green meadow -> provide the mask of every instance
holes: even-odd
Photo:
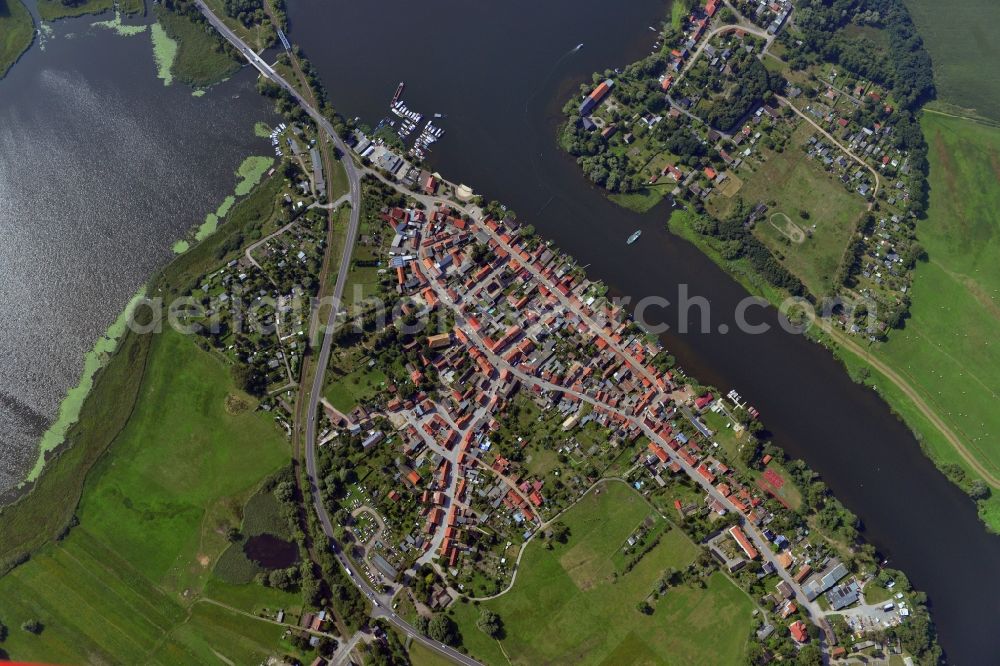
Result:
[[[507,594],[481,604],[501,615],[506,635],[499,643],[475,628],[480,609],[471,603],[455,605],[455,618],[460,627],[464,644],[473,656],[489,664],[541,664],[545,663],[626,664],[741,663],[751,626],[752,601],[721,573],[712,574],[705,588],[686,584],[671,588],[657,601],[650,596],[666,568],[683,569],[698,556],[698,547],[677,528],[670,529],[639,494],[621,482],[607,482],[598,493],[593,491],[560,518],[570,529],[569,542],[547,549],[540,539],[528,544],[514,586]],[[627,573],[616,565],[616,557],[632,532],[648,518],[667,530],[658,544]],[[656,610],[650,616],[639,612],[636,604],[648,598]]]
[[[729,198],[722,196],[712,198],[709,211],[720,217],[728,216],[735,204],[737,196],[752,205],[759,201],[776,201],[766,217],[755,224],[754,235],[768,246],[785,267],[802,281],[813,295],[823,296],[835,291],[834,280],[848,244],[865,210],[865,201],[856,193],[847,190],[836,176],[824,172],[820,163],[809,159],[801,147],[814,132],[809,124],[801,122],[783,152],[770,151],[765,162],[750,174],[742,167],[736,174],[744,181],[736,196]]]
[[[262,479],[288,461],[286,440],[266,415],[249,410],[231,414],[225,399],[235,391],[227,366],[216,356],[197,347],[193,339],[168,330],[153,337],[135,405],[127,425],[89,474],[76,515],[80,522],[64,538],[49,545],[0,578],[0,619],[12,629],[3,649],[13,658],[65,663],[146,663],[259,662],[277,648],[282,629],[207,601],[203,595],[216,559],[226,546],[225,528],[239,523],[243,505]],[[250,612],[258,595],[213,581],[222,602]],[[45,628],[38,637],[18,629],[29,617],[40,620]],[[275,600],[287,604],[292,597],[282,596]]]
[[[925,112],[922,125],[929,144],[931,203],[927,218],[919,222],[918,237],[928,254],[928,261],[918,264],[912,295],[911,317],[902,331],[894,331],[877,353],[899,371],[964,441],[972,454],[995,475],[1000,476],[1000,413],[995,406],[1000,387],[1000,345],[995,334],[1000,318],[1000,235],[1000,130],[965,120]],[[924,431],[925,442],[933,454],[958,462],[934,433]]]

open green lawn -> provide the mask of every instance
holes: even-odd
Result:
[[[996,36],[996,27],[1000,20],[1000,4],[992,0],[960,0],[943,5],[935,0],[904,0],[932,59],[938,99],[995,121],[1000,121],[1000,79],[991,73],[990,64],[1000,61],[1000,41]]]
[[[365,359],[352,359],[344,360],[344,365],[334,362],[331,375],[324,392],[324,396],[334,407],[346,413],[354,408],[360,401],[371,398],[384,388],[387,381],[386,375],[377,365],[370,367]]]
[[[168,35],[178,43],[178,50],[173,66],[173,72],[179,80],[193,86],[203,87],[218,83],[238,70],[242,64],[225,51],[223,41],[215,30],[206,23],[198,23],[183,14],[166,10],[159,4],[155,10],[158,19]]]
[[[918,264],[912,294],[912,316],[901,331],[894,331],[878,353],[910,381],[983,463],[1000,476],[1000,413],[995,406],[1000,387],[1000,345],[994,344],[1000,316],[1000,274],[996,269],[1000,259],[1000,131],[969,121],[925,113],[922,125],[930,146],[930,207],[927,218],[918,224],[918,238],[927,251],[929,262]],[[958,460],[945,442],[932,431],[922,430],[931,452],[947,461]]]
[[[369,262],[385,260],[386,250],[377,246],[363,245],[356,245],[352,257],[352,263],[348,273],[345,288],[345,299],[347,303],[360,309],[364,309],[363,302],[378,295],[381,282],[384,272],[380,274],[379,270],[386,271],[385,266],[376,266],[362,265]],[[393,269],[392,277],[395,281],[395,269]]]
[[[34,24],[31,16],[21,0],[0,0],[0,79],[4,76],[13,64],[32,43],[34,34]]]
[[[768,151],[767,160],[752,173],[742,166],[737,173],[744,183],[737,196],[749,203],[776,201],[766,218],[757,222],[753,233],[781,259],[785,267],[798,277],[814,295],[826,295],[834,290],[834,280],[846,247],[867,205],[860,196],[846,190],[837,177],[823,171],[820,162],[808,159],[801,147],[812,133],[811,126],[803,123],[796,129],[788,146],[781,154]],[[709,207],[712,213],[725,217],[737,199],[717,196],[712,199]],[[807,220],[800,215],[801,210],[808,214]]]
[[[658,545],[625,575],[615,570],[614,557],[633,530],[649,516],[655,516],[643,498],[622,482],[607,482],[598,493],[589,494],[561,518],[570,529],[570,541],[549,551],[537,540],[528,545],[514,588],[503,596],[482,604],[498,613],[504,621],[506,636],[501,647],[474,626],[480,610],[471,604],[458,604],[455,611],[466,647],[477,658],[491,664],[506,664],[505,653],[513,664],[575,663],[590,664],[655,663],[741,663],[751,624],[752,601],[722,574],[713,574],[706,589],[687,585],[671,589],[657,602],[653,615],[642,615],[635,606],[649,595],[666,568],[683,568],[697,556],[697,547],[677,528],[667,531]]]
[[[408,649],[410,660],[413,666],[452,666],[454,662],[423,646],[421,643],[413,642]]]
[[[688,16],[688,8],[691,3],[689,0],[676,0],[671,3],[671,10],[670,25],[675,29],[680,29],[683,21]]]
[[[237,512],[259,481],[287,460],[287,444],[268,417],[251,411],[231,415],[225,408],[225,397],[234,390],[227,367],[211,354],[195,347],[194,340],[166,330],[152,341],[136,407],[125,429],[96,465],[87,480],[77,514],[81,523],[63,540],[50,545],[0,579],[0,618],[13,629],[3,648],[14,658],[67,663],[173,663],[258,662],[276,648],[282,629],[198,600],[215,560],[225,547],[224,526],[238,522]],[[39,618],[46,628],[38,637],[17,628],[28,618]],[[219,587],[227,597],[246,607],[242,591]]]
[[[329,179],[330,184],[328,194],[328,200],[332,202],[335,201],[343,195],[349,193],[349,186],[346,171],[341,160],[335,160],[332,169],[333,172]],[[342,159],[353,159],[349,156],[342,156]]]

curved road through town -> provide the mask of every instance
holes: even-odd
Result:
[[[308,399],[306,423],[306,466],[314,507],[323,529],[330,541],[332,550],[352,581],[373,603],[372,618],[383,618],[429,649],[465,666],[479,666],[479,662],[459,652],[425,636],[387,607],[392,599],[377,592],[354,570],[348,557],[334,537],[333,525],[320,497],[316,475],[316,448],[317,413],[326,369],[329,359],[335,325],[339,314],[352,251],[356,240],[360,217],[360,180],[362,172],[353,161],[350,151],[328,120],[316,109],[289,83],[240,38],[201,0],[195,0],[196,5],[212,26],[218,30],[261,74],[290,93],[323,131],[325,131],[343,156],[342,163],[347,174],[349,185],[349,199],[352,209],[334,293],[329,303],[329,311],[317,360],[316,369]]]

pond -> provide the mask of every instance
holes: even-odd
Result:
[[[271,534],[265,533],[249,537],[244,544],[244,552],[249,559],[261,566],[268,569],[277,569],[286,568],[295,564],[298,560],[298,546],[293,542],[287,541]]]

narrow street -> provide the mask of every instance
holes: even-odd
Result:
[[[384,605],[391,599],[375,592],[360,575],[355,575],[348,557],[333,537],[333,526],[319,495],[316,474],[315,450],[318,406],[329,358],[334,326],[341,309],[341,301],[352,249],[356,238],[360,206],[360,175],[369,173],[429,207],[445,202],[439,198],[416,195],[367,169],[358,169],[351,158],[349,150],[334,132],[328,120],[266,63],[234,35],[207,7],[202,0],[195,0],[199,7],[213,25],[229,39],[262,74],[287,89],[330,136],[336,146],[345,156],[343,163],[348,173],[352,214],[337,281],[306,404],[305,423],[306,464],[315,510],[337,557],[355,584],[374,604],[373,617],[383,617],[426,646],[460,663],[474,665],[476,661],[421,634]],[[673,452],[662,438],[639,418],[569,388],[542,381],[515,368],[493,353],[465,319],[459,307],[451,299],[444,285],[433,279],[431,285],[441,303],[453,310],[457,326],[497,369],[505,369],[527,386],[546,391],[565,393],[601,408],[640,428],[647,437],[667,450],[672,460],[714,500],[736,515],[741,515],[726,497]],[[656,377],[617,343],[605,328],[586,314],[575,297],[564,296],[557,290],[552,290],[562,307],[575,315],[592,331],[637,375],[655,384]],[[809,602],[792,576],[777,563],[768,542],[754,525],[742,520],[743,527],[765,560],[773,564],[780,577],[792,587],[798,600],[818,625],[824,613],[815,602]],[[473,226],[485,233],[504,250],[513,254],[513,248],[501,237],[483,224],[483,211],[473,206],[461,207],[450,201],[446,205],[458,208],[472,219]],[[539,284],[546,284],[547,280],[529,263],[524,266]],[[725,26],[715,31],[731,30],[735,26]],[[426,249],[421,248],[421,258],[425,257]],[[454,478],[450,489],[454,493]],[[753,32],[743,26],[735,27]],[[670,399],[660,391],[662,398]],[[446,458],[449,452],[442,450]]]
[[[201,0],[195,0],[196,5],[212,26],[222,34],[262,75],[286,89],[328,136],[337,150],[344,156],[342,163],[348,176],[351,213],[334,291],[328,303],[329,311],[323,330],[323,335],[313,372],[313,381],[307,396],[301,393],[299,402],[305,406],[297,410],[297,424],[305,421],[305,448],[306,466],[313,506],[336,557],[352,581],[373,604],[372,617],[385,619],[400,629],[403,633],[435,652],[465,666],[478,666],[479,662],[445,645],[431,640],[385,606],[391,598],[378,595],[359,575],[355,575],[349,558],[335,538],[332,523],[320,496],[316,471],[316,451],[318,409],[337,320],[342,310],[342,299],[351,257],[357,237],[361,208],[361,174],[368,170],[360,170],[354,163],[350,149],[336,133],[330,121],[243,41]],[[303,368],[303,384],[308,374]]]

